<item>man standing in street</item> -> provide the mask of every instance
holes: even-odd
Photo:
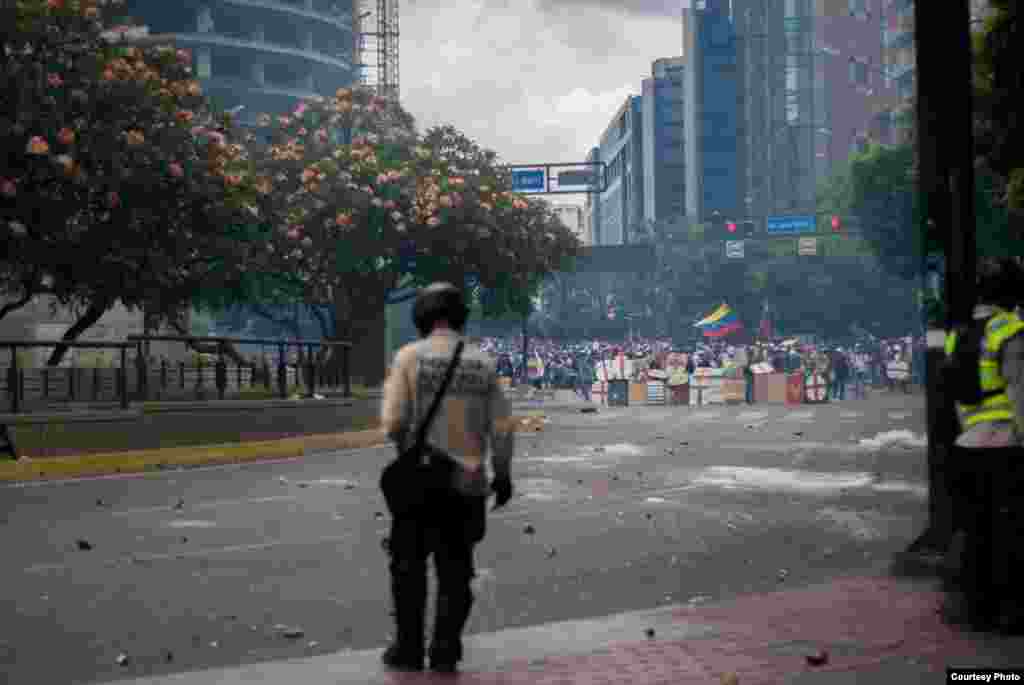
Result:
[[[465,347],[425,441],[438,455],[421,468],[455,471],[449,485],[427,491],[425,503],[415,511],[393,518],[389,543],[391,580],[397,639],[383,654],[384,664],[398,670],[422,670],[424,665],[424,627],[427,591],[427,558],[432,555],[438,581],[436,618],[429,654],[431,670],[451,674],[462,657],[461,635],[474,599],[470,585],[474,574],[473,549],[485,536],[487,498],[491,491],[496,495],[495,508],[506,505],[512,495],[510,472],[514,435],[509,405],[498,384],[493,361],[476,347]],[[422,339],[399,349],[385,382],[381,413],[382,428],[401,453],[412,446],[418,428],[440,388],[463,332],[469,312],[461,291],[451,284],[438,283],[421,290],[414,305],[413,319]],[[489,486],[485,460],[489,447],[494,477]]]
[[[1020,578],[1024,570],[1024,551],[1020,548],[1024,533],[1024,398],[1024,321],[1013,311],[1021,296],[1024,271],[1013,259],[983,260],[978,269],[978,305],[974,312],[974,330],[951,332],[946,337],[947,369],[943,382],[946,392],[953,393],[962,430],[952,454],[957,491],[954,503],[954,519],[966,538],[959,576],[953,580],[961,594],[947,605],[947,618],[965,622],[978,629],[999,628],[1017,633],[1024,629],[1024,598]]]

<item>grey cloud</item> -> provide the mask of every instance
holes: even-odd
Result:
[[[680,15],[682,8],[681,0],[538,0],[538,9],[544,13],[577,15],[589,9],[599,9],[620,14],[625,14],[655,17],[671,17]]]

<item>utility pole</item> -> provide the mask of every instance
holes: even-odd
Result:
[[[976,261],[974,192],[973,79],[969,0],[949,0],[941,4],[917,0],[914,9],[917,68],[916,137],[919,171],[919,189],[922,201],[921,225],[917,227],[923,235],[932,230],[943,236],[945,263],[945,329],[970,321],[974,305]],[[916,570],[938,571],[937,562],[948,546],[955,527],[953,504],[953,485],[949,476],[958,421],[952,400],[941,386],[940,369],[944,356],[942,331],[933,330],[929,334],[926,371],[927,397],[929,497],[929,522],[927,530],[912,544],[903,560]],[[922,278],[926,276],[926,255],[921,255]]]

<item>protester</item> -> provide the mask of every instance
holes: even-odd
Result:
[[[495,492],[496,507],[505,505],[512,496],[510,469],[514,436],[508,401],[498,386],[495,370],[487,355],[474,346],[464,346],[445,397],[425,439],[435,452],[427,464],[418,461],[411,464],[412,473],[402,472],[404,488],[421,496],[409,510],[393,511],[389,545],[391,581],[397,640],[382,654],[385,665],[398,670],[422,670],[424,663],[424,628],[427,593],[427,558],[432,555],[438,584],[436,617],[429,651],[430,669],[451,674],[463,656],[462,633],[474,599],[469,582],[474,577],[473,550],[485,535],[487,494]],[[399,349],[385,382],[380,425],[402,454],[416,445],[416,434],[441,386],[462,336],[469,311],[461,291],[451,284],[434,284],[420,291],[413,309],[413,319],[422,339]],[[489,446],[494,477],[489,488],[484,462]]]

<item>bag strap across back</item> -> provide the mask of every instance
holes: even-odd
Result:
[[[419,448],[423,446],[432,423],[439,408],[441,400],[446,393],[454,374],[454,371],[460,360],[464,345],[464,341],[460,340],[457,344],[454,354],[448,366],[442,383],[436,394],[428,411],[417,431],[415,439],[414,447]]]

